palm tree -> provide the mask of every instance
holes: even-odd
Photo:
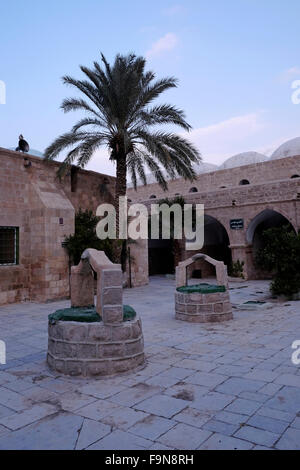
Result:
[[[45,160],[55,160],[64,149],[69,149],[60,169],[61,174],[75,161],[81,169],[87,164],[96,149],[106,144],[110,152],[110,159],[116,163],[116,181],[115,202],[118,209],[119,196],[126,196],[127,170],[131,176],[133,184],[136,190],[138,176],[146,185],[145,167],[153,173],[157,182],[166,190],[167,186],[166,178],[162,169],[171,177],[179,176],[192,180],[196,177],[192,164],[202,160],[197,149],[183,137],[174,133],[156,129],[159,124],[177,125],[188,132],[192,127],[186,122],[183,111],[167,104],[150,104],[165,91],[177,86],[177,80],[172,77],[156,80],[153,71],[145,71],[146,60],[133,54],[125,56],[117,55],[111,67],[102,53],[101,56],[103,66],[94,61],[93,68],[79,67],[87,78],[80,81],[69,76],[63,76],[63,82],[77,89],[83,94],[84,98],[69,98],[64,100],[61,106],[64,112],[82,110],[88,114],[82,119],[68,132],[57,138],[45,151]]]

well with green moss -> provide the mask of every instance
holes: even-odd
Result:
[[[232,309],[230,301],[229,292],[224,285],[219,285],[204,283],[194,285],[178,287],[176,288],[175,297],[175,318],[179,320],[196,323],[220,322],[232,319]]]
[[[76,307],[58,310],[49,315],[49,336],[47,362],[51,369],[65,375],[86,377],[110,375],[135,369],[144,365],[144,350],[141,320],[137,316],[135,311],[130,305],[123,305],[123,323],[104,323],[94,306],[86,307]]]

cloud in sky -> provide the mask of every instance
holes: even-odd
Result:
[[[183,5],[179,4],[176,4],[174,5],[164,9],[163,12],[165,15],[169,16],[173,16],[182,13],[184,10],[185,12],[185,7]]]
[[[170,32],[166,34],[162,37],[152,44],[151,48],[146,52],[146,57],[149,58],[160,56],[162,54],[175,48],[175,46],[179,43],[178,38],[175,34]]]
[[[287,69],[280,74],[280,77],[281,81],[287,81],[292,80],[296,78],[299,78],[300,80],[300,67],[298,66],[294,66],[288,69]]]
[[[221,164],[227,158],[235,154],[252,150],[258,150],[252,146],[253,136],[260,134],[265,129],[266,125],[262,116],[262,111],[261,111],[233,117],[215,124],[193,129],[190,133],[185,133],[184,136],[194,143],[200,151],[204,160],[212,163]]]

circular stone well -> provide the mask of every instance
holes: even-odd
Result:
[[[175,319],[196,323],[219,322],[233,319],[231,303],[228,290],[223,286],[202,283],[197,285],[178,287],[175,294]]]
[[[104,324],[100,319],[95,318],[95,313],[91,309],[82,313],[82,309],[78,309],[78,317],[76,321],[72,320],[74,309],[65,309],[49,316],[48,337],[48,348],[47,361],[50,368],[61,374],[86,377],[111,375],[132,370],[145,363],[144,350],[144,345],[141,322],[140,318],[131,316],[124,308],[124,319],[123,323]],[[85,321],[84,315],[90,316]]]

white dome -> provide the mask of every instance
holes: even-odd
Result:
[[[291,157],[296,155],[300,155],[300,137],[297,137],[287,141],[277,148],[273,153],[270,158],[271,160],[278,159],[287,157]]]
[[[226,169],[248,165],[254,164],[266,161],[268,158],[264,155],[260,153],[252,151],[248,152],[244,152],[233,156],[224,161],[222,165],[220,165],[219,169]]]
[[[193,165],[193,167],[194,171],[198,174],[207,173],[215,171],[218,169],[218,165],[206,162],[200,162],[200,163]]]

